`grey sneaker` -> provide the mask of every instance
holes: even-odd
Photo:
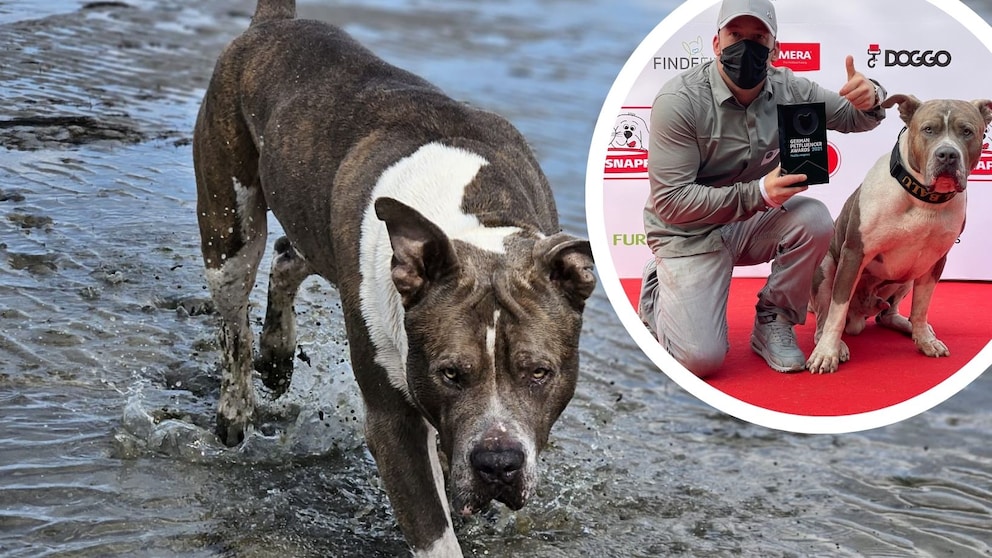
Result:
[[[805,370],[806,358],[803,352],[798,348],[794,331],[793,325],[780,316],[776,316],[771,318],[761,317],[756,318],[751,338],[751,347],[754,352],[763,357],[769,366],[778,372],[793,372]]]

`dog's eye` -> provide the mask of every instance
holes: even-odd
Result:
[[[531,371],[531,376],[532,380],[536,382],[541,383],[545,381],[552,375],[552,371],[550,369],[542,367],[538,367]]]
[[[922,129],[923,133],[927,134],[928,135],[932,135],[933,133],[933,128],[930,126],[924,126]]]
[[[968,138],[972,137],[974,134],[973,130],[969,128],[964,128],[962,132],[963,135]]]
[[[446,383],[453,384],[458,384],[461,376],[461,372],[458,368],[451,366],[446,366],[438,369],[437,372],[443,379]]]

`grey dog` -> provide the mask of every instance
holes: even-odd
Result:
[[[984,131],[992,120],[992,100],[935,100],[923,102],[910,95],[894,95],[881,103],[886,109],[896,105],[906,126],[889,154],[878,159],[859,188],[849,197],[836,221],[835,233],[828,252],[815,275],[810,307],[816,313],[816,345],[806,365],[812,373],[832,373],[851,356],[841,333],[858,334],[865,328],[866,318],[875,315],[876,323],[911,336],[919,351],[930,357],[949,356],[949,348],[937,338],[928,321],[928,311],[936,283],[940,279],[948,253],[965,226],[968,177],[980,160]],[[899,302],[912,290],[912,309],[908,319],[899,313]]]
[[[315,273],[339,288],[353,369],[366,407],[365,434],[402,531],[416,555],[453,557],[462,554],[452,528],[446,484],[456,512],[471,515],[494,499],[519,509],[535,491],[538,452],[575,391],[582,310],[596,283],[589,242],[561,232],[551,189],[524,137],[502,117],[453,100],[421,78],[384,62],[337,28],[320,22],[296,20],[293,0],[259,0],[251,27],[226,48],[218,60],[197,119],[193,149],[198,195],[197,212],[208,283],[222,320],[223,380],[217,415],[217,432],[228,445],[240,444],[255,415],[254,369],[277,395],[285,390],[291,378],[295,341],[294,297],[303,279]],[[247,300],[265,247],[267,209],[276,217],[287,235],[276,242],[258,358],[254,358]],[[442,457],[447,460],[448,480],[443,476]]]

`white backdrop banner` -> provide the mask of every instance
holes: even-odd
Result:
[[[781,54],[777,62],[835,92],[846,82],[845,57],[853,54],[857,70],[883,84],[890,94],[907,93],[922,99],[945,98],[969,100],[992,98],[992,53],[981,40],[991,32],[986,22],[956,0],[906,0],[838,1],[776,0]],[[611,91],[611,99],[621,99],[615,107],[603,106],[617,115],[613,126],[597,125],[597,135],[605,149],[604,165],[588,167],[602,174],[602,192],[587,192],[599,183],[590,178],[586,189],[591,234],[601,233],[605,238],[593,238],[594,245],[606,245],[619,279],[638,278],[651,255],[644,238],[642,212],[648,192],[646,165],[651,103],[662,84],[679,73],[714,58],[712,43],[717,30],[718,0],[688,1],[675,11],[685,23],[678,27],[659,25],[634,52]],[[855,190],[870,167],[881,157],[888,156],[903,125],[894,107],[880,126],[871,132],[848,134],[827,132],[831,183],[813,186],[803,194],[822,200],[836,217],[845,199]],[[981,163],[968,182],[968,226],[948,256],[943,279],[992,280],[992,153],[992,126],[986,132]],[[736,276],[765,276],[769,270],[768,264],[735,269]],[[626,95],[615,96],[616,88],[628,87]],[[594,143],[591,158],[598,151]]]

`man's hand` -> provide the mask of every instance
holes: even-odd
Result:
[[[846,59],[847,81],[845,85],[837,92],[846,99],[859,110],[866,111],[873,109],[879,101],[876,97],[875,85],[863,75],[855,70],[853,56],[848,55]]]
[[[781,174],[781,166],[777,166],[772,172],[765,176],[764,183],[765,192],[770,200],[775,204],[779,206],[783,204],[796,194],[808,189],[808,185],[796,186],[799,184],[806,181],[808,177],[804,174]]]

